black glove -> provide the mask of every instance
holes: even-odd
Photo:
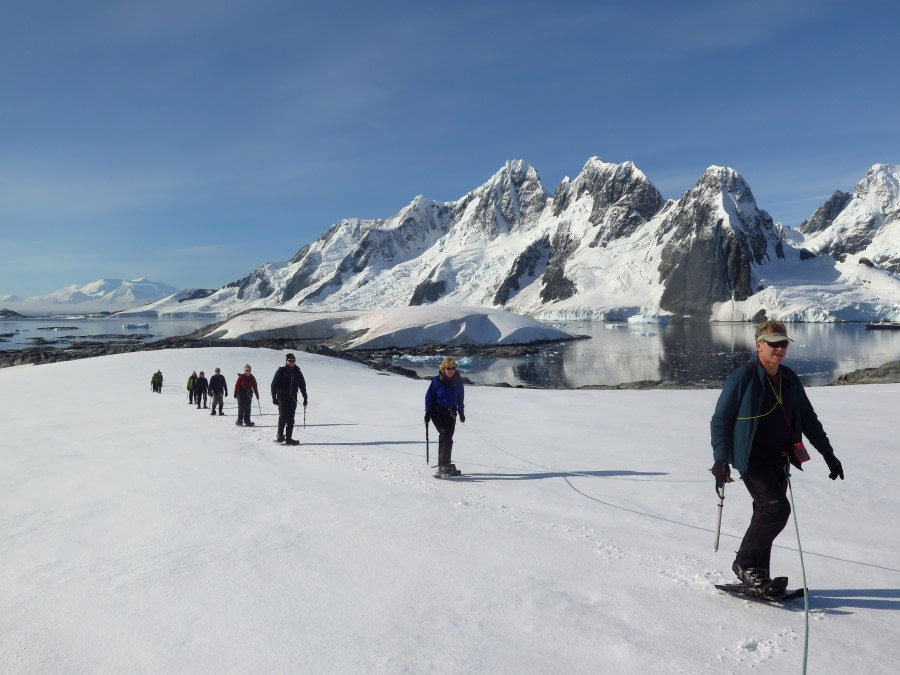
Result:
[[[464,412],[460,411],[459,414],[459,418],[462,423],[465,423],[465,416]]]
[[[430,422],[431,418],[431,416],[430,412],[426,412],[424,415],[424,421],[426,425]]]
[[[725,460],[716,460],[710,470],[716,481],[716,489],[718,490],[724,487],[724,483],[729,483],[734,481],[730,477],[730,466]]]
[[[303,406],[306,407],[308,403],[308,398],[304,397],[303,402]]]
[[[277,406],[278,404],[277,398],[274,398],[273,396],[273,404]]]
[[[841,480],[844,480],[844,475],[842,465],[833,453],[824,455],[824,459],[830,471],[829,476],[830,480],[834,480],[839,476]]]

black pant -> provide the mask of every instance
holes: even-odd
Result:
[[[279,417],[278,422],[278,429],[277,436],[280,438],[286,437],[288,439],[292,439],[292,433],[295,422],[295,416],[297,405],[297,400],[292,398],[283,399],[279,397],[278,402]]]
[[[791,512],[790,503],[786,496],[787,488],[787,476],[782,465],[776,466],[768,465],[763,467],[752,467],[742,474],[742,479],[753,500],[753,515],[736,556],[737,563],[745,568],[758,568],[769,571],[772,545],[777,536],[785,528]]]
[[[201,397],[202,399],[203,408],[207,407],[207,393],[201,390],[195,393],[195,402],[197,403],[197,407],[200,408],[201,406]]]
[[[451,463],[451,457],[453,442],[453,435],[455,430],[456,418],[448,411],[436,410],[431,413],[431,419],[439,434],[438,447],[438,466],[449,466]]]
[[[237,398],[238,400],[238,422],[247,425],[251,424],[250,413],[252,405],[253,395],[248,396],[240,393]]]
[[[212,393],[212,412],[215,412],[217,404],[218,405],[219,413],[223,413],[223,399],[224,397],[222,393]]]

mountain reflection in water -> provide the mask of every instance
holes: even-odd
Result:
[[[550,346],[535,355],[517,358],[475,357],[458,359],[464,375],[477,384],[500,384],[547,388],[575,388],[593,385],[613,385],[650,380],[665,380],[680,383],[721,383],[733,370],[747,361],[755,351],[754,342],[755,323],[681,324],[668,325],[585,322],[567,322],[552,324],[572,333],[591,336],[589,340],[581,340]],[[793,340],[785,364],[793,369],[807,386],[829,384],[842,374],[900,359],[900,331],[874,331],[865,329],[864,324],[796,324],[788,324],[788,331]],[[441,354],[428,358],[398,359],[397,363],[424,375],[436,374]]]

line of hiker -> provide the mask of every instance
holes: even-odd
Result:
[[[304,409],[308,403],[305,378],[296,363],[296,356],[289,352],[285,357],[285,364],[277,369],[271,384],[272,403],[277,406],[279,413],[277,435],[274,441],[287,445],[298,445],[299,441],[293,438],[296,411],[301,395]],[[187,381],[188,403],[200,409],[211,409],[210,414],[223,416],[224,399],[228,396],[228,385],[218,366],[208,382],[204,371],[193,371]],[[259,388],[250,364],[246,364],[237,377],[233,390],[233,396],[237,401],[238,408],[236,426],[252,427],[256,424],[251,419],[252,404],[254,397],[259,401]],[[162,373],[158,371],[151,379],[152,391],[159,393],[162,387]],[[207,404],[211,396],[211,407]]]

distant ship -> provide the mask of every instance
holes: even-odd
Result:
[[[122,329],[126,330],[133,329],[149,329],[151,325],[147,322],[142,322],[140,323],[127,323],[122,325]]]
[[[877,322],[869,322],[865,324],[866,329],[891,330],[900,330],[900,322],[884,321]]]

